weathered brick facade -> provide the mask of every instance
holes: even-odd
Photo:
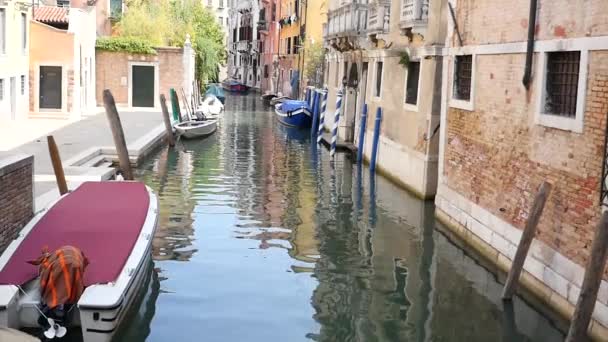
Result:
[[[497,0],[480,1],[458,0],[456,8],[458,25],[463,42],[461,47],[454,29],[450,28],[444,76],[444,109],[442,121],[440,173],[437,200],[438,216],[449,221],[456,231],[504,269],[509,268],[536,193],[541,183],[546,180],[554,187],[545,207],[531,251],[524,266],[524,283],[543,300],[569,317],[578,298],[596,227],[602,211],[600,200],[602,167],[608,110],[608,1],[539,1],[535,49],[532,67],[532,83],[527,91],[522,83],[525,67],[529,1],[520,0],[508,2]],[[546,59],[549,52],[580,51],[580,61],[577,103],[583,104],[569,123],[582,122],[580,130],[575,124],[557,128],[556,115],[544,114]],[[471,55],[473,63],[471,102],[453,100],[455,59],[459,55]],[[591,327],[592,337],[608,333],[608,268],[605,268]]]
[[[104,89],[110,89],[117,105],[127,106],[129,102],[129,70],[131,63],[151,63],[157,67],[159,79],[158,90],[168,98],[169,88],[175,88],[181,98],[180,90],[184,85],[184,81],[186,76],[183,58],[183,49],[179,48],[156,48],[158,54],[154,55],[128,54],[128,53],[103,51],[97,50],[96,55],[96,101],[99,106],[103,106],[102,94]]]
[[[9,155],[4,153],[0,153],[0,251],[3,251],[10,242],[17,236],[19,232],[33,216],[33,157],[21,155]]]

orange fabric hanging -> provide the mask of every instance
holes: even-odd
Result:
[[[83,277],[88,261],[81,250],[72,246],[64,246],[49,254],[48,248],[43,248],[42,255],[37,259],[29,262],[30,264],[39,266],[40,284],[41,297],[44,303],[51,309],[63,304],[76,304],[84,290]]]

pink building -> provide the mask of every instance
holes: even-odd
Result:
[[[261,60],[262,66],[261,89],[262,93],[276,93],[277,87],[278,69],[274,63],[278,63],[279,43],[279,30],[277,10],[277,0],[262,0],[259,20],[258,25],[258,29],[260,33],[261,45]]]

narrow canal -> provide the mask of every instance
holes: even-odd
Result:
[[[500,298],[501,285],[496,278],[438,231],[432,203],[419,200],[379,177],[372,183],[365,169],[362,173],[341,155],[332,163],[325,148],[314,149],[307,132],[292,131],[281,126],[254,96],[230,97],[226,114],[217,133],[204,141],[181,141],[175,149],[163,149],[149,159],[139,171],[138,177],[159,193],[161,213],[160,225],[154,241],[154,272],[141,304],[119,337],[120,341],[501,341],[561,341],[564,335],[550,321],[518,297],[512,307],[503,308]]]

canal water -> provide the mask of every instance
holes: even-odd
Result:
[[[380,177],[371,178],[366,170],[360,170],[343,155],[331,162],[327,149],[312,144],[308,133],[282,127],[254,95],[228,98],[227,111],[216,134],[202,141],[180,141],[175,149],[166,148],[151,156],[138,172],[138,178],[144,181],[160,196],[160,224],[153,243],[154,271],[143,296],[117,340],[122,341],[488,341],[563,341],[563,333],[548,319],[518,297],[511,306],[504,307],[499,298],[502,286],[495,277],[438,230],[432,202],[423,202]]]

